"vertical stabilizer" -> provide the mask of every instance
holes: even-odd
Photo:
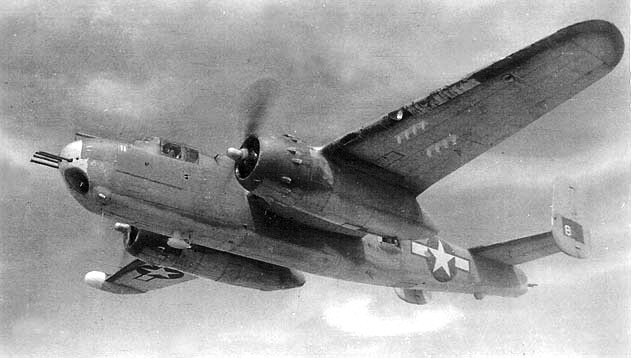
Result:
[[[576,184],[566,178],[560,178],[555,181],[553,194],[552,217],[552,235],[558,247],[565,253],[571,256],[579,258],[584,258],[588,257],[590,250],[590,236],[589,232],[582,224],[584,219],[582,212],[583,194]]]

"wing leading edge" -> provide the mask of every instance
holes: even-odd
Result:
[[[449,174],[510,136],[584,89],[611,71],[619,61],[624,51],[624,41],[618,29],[611,23],[600,20],[591,20],[567,27],[453,84],[436,91],[426,97],[385,115],[381,120],[337,140],[324,147],[322,152],[333,160],[343,160],[371,168],[382,169],[400,178],[401,184],[418,194]]]

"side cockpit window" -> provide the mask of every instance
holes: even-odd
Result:
[[[168,157],[193,163],[198,163],[199,159],[199,153],[197,150],[189,148],[185,146],[171,142],[163,141],[161,149],[162,154]]]
[[[181,146],[177,144],[174,143],[164,142],[162,148],[162,153],[167,156],[171,158],[181,159],[182,157],[182,153]]]
[[[185,160],[192,163],[198,163],[199,157],[199,153],[198,151],[193,149],[187,148],[186,153]]]

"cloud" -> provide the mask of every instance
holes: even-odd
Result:
[[[87,85],[82,94],[82,103],[88,107],[105,112],[113,112],[138,118],[144,113],[151,112],[153,105],[146,100],[142,89],[133,87],[128,84],[119,82],[108,78],[98,77]]]
[[[5,123],[9,121],[3,122],[4,118],[0,116],[0,142],[4,144],[3,149],[0,153],[0,161],[5,162],[7,167],[20,168],[32,167],[32,165],[26,160],[31,154],[28,149],[30,142],[21,139],[11,135],[1,126]],[[4,178],[5,173],[0,177],[2,179],[2,183],[9,183],[8,177]]]
[[[407,336],[441,330],[451,323],[464,317],[461,312],[450,306],[442,306],[434,305],[419,310],[417,306],[411,315],[409,313],[403,314],[382,313],[372,302],[370,298],[363,297],[361,298],[353,298],[341,304],[333,304],[326,308],[323,313],[325,321],[331,326],[352,335],[362,337]]]
[[[495,148],[469,163],[454,174],[447,177],[435,186],[438,188],[449,188],[449,195],[465,192],[469,192],[474,189],[491,188],[499,186],[511,186],[525,188],[545,188],[550,187],[556,178],[562,176],[571,178],[582,184],[590,183],[601,180],[605,177],[629,172],[631,159],[631,148],[626,137],[589,150],[584,152],[578,152],[571,156],[559,158],[553,156],[545,157],[518,155],[505,155],[501,150],[513,143],[503,143],[501,148]],[[467,173],[467,180],[462,180],[465,172]]]
[[[139,83],[130,82],[109,74],[101,74],[94,76],[79,92],[79,103],[89,110],[106,113],[110,115],[139,120],[149,121],[172,108],[180,108],[188,104],[193,96],[182,81],[172,76],[166,75],[155,77],[145,82]]]
[[[208,152],[223,151],[241,137],[235,112],[241,91],[260,77],[274,76],[285,88],[265,129],[275,133],[289,130],[317,146],[369,123],[402,104],[426,94],[571,23],[599,16],[623,26],[628,22],[627,9],[599,1],[517,3],[491,0],[336,4],[332,3],[241,0],[226,3],[161,0],[156,2],[140,1],[10,1],[0,4],[4,39],[0,46],[3,57],[1,140],[7,147],[0,159],[4,171],[3,232],[0,335],[13,335],[6,344],[28,348],[22,356],[84,356],[89,357],[148,356],[348,356],[445,355],[445,346],[452,355],[501,354],[529,342],[543,354],[571,347],[578,353],[601,352],[590,345],[622,347],[625,341],[602,337],[620,326],[603,319],[586,323],[579,337],[571,325],[582,317],[567,309],[572,321],[559,323],[554,310],[515,321],[511,308],[524,309],[535,292],[516,301],[491,297],[466,312],[467,298],[449,298],[464,311],[435,303],[421,308],[398,301],[390,289],[314,277],[300,290],[275,293],[260,293],[200,280],[138,298],[110,296],[88,290],[81,282],[81,274],[120,245],[119,240],[98,240],[98,221],[68,196],[57,174],[37,166],[24,166],[34,149],[56,151],[71,139],[73,130],[124,140],[154,134],[190,143]],[[562,121],[543,119],[538,128],[513,139],[508,154],[492,153],[466,170],[467,178],[447,181],[435,204],[456,229],[463,229],[463,246],[512,239],[519,231],[529,235],[540,221],[547,227],[549,195],[537,195],[556,172],[588,169],[608,175],[629,163],[628,151],[622,156],[615,138],[628,142],[628,104],[613,106],[629,93],[618,89],[628,85],[627,70],[616,85],[609,74],[602,85],[556,111]],[[529,268],[543,280],[567,269],[559,278],[586,277],[584,294],[564,293],[554,296],[583,296],[595,305],[582,312],[597,312],[608,281],[594,289],[592,276],[583,272],[609,268],[594,261],[580,262],[558,255]],[[606,224],[628,223],[607,204],[598,210]],[[608,182],[591,196],[609,198],[619,180]],[[618,301],[606,307],[612,316],[625,309]],[[492,308],[494,321],[483,311],[472,320],[482,303]],[[619,255],[604,257],[629,261],[628,244]],[[613,252],[620,240],[606,243]],[[612,112],[626,117],[612,121]],[[498,181],[511,187],[498,190]],[[55,338],[62,328],[69,333]]]

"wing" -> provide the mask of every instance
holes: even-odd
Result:
[[[614,25],[600,20],[592,20],[570,26],[473,74],[462,80],[432,93],[427,97],[389,113],[375,123],[343,137],[323,148],[323,153],[332,159],[343,160],[394,174],[402,184],[418,194],[433,184],[526,126],[607,74],[619,62],[624,50],[623,37]]]
[[[104,273],[96,271],[89,272],[85,277],[86,283],[92,287],[108,292],[120,294],[131,294],[144,293],[151,290],[159,289],[194,279],[195,276],[173,269],[149,264],[139,259],[136,259],[109,277]]]

